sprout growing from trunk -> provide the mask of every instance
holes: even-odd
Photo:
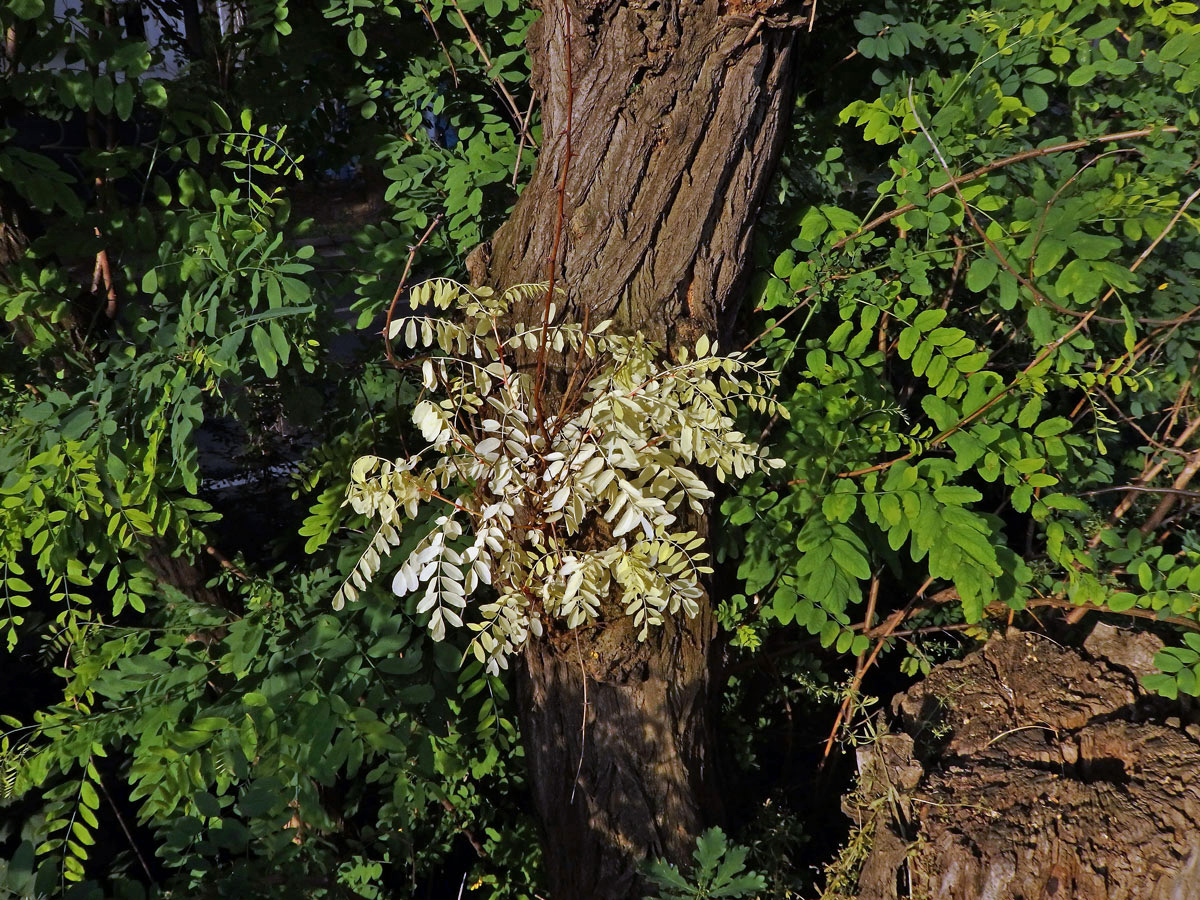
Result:
[[[662,347],[640,335],[611,334],[609,324],[556,324],[553,304],[542,325],[505,327],[513,304],[546,293],[545,285],[522,285],[500,293],[436,279],[414,287],[410,299],[414,314],[391,323],[389,336],[426,355],[415,360],[427,396],[413,408],[412,419],[429,446],[409,459],[360,458],[353,467],[347,501],[357,512],[380,520],[376,535],[333,600],[335,609],[354,599],[379,572],[384,557],[400,543],[401,526],[427,504],[440,504],[443,512],[396,572],[391,585],[398,596],[421,592],[417,612],[428,614],[433,639],[442,640],[449,625],[475,631],[470,651],[493,672],[507,666],[507,658],[549,629],[574,628],[623,614],[631,617],[641,640],[669,614],[697,614],[703,576],[711,572],[702,536],[685,526],[688,512],[700,517],[713,492],[699,473],[708,469],[720,482],[781,465],[735,427],[738,404],[770,414],[787,415],[771,397],[777,375],[739,353],[719,356],[707,337],[666,361]],[[532,351],[555,354],[553,396],[527,362]],[[483,601],[468,615],[468,597]]]

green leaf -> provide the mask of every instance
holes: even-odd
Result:
[[[973,373],[982,369],[987,363],[990,357],[990,353],[985,350],[977,353],[964,356],[955,361],[955,368],[960,372],[967,374]]]
[[[829,520],[835,522],[843,522],[848,521],[857,508],[858,498],[854,493],[841,492],[827,495],[824,499],[822,505],[822,511]]]
[[[1084,65],[1071,72],[1067,80],[1068,85],[1072,87],[1079,87],[1087,84],[1096,76],[1096,70],[1094,66],[1088,65]]]
[[[835,650],[840,654],[846,653],[852,646],[855,636],[854,632],[847,630],[840,633],[835,645]]]
[[[945,485],[934,490],[934,498],[941,503],[958,506],[964,506],[981,500],[983,495],[972,487],[957,485]]]
[[[95,810],[99,808],[99,798],[94,786],[88,780],[82,780],[80,788],[80,798],[84,805],[88,806],[90,809]]]
[[[278,359],[268,329],[255,325],[251,330],[251,340],[257,355],[258,362],[267,378],[275,378],[278,372]]]
[[[28,20],[36,18],[44,12],[45,6],[43,0],[9,0],[6,4],[7,8],[16,16],[21,19]]]
[[[112,112],[113,108],[114,88],[112,78],[107,75],[99,75],[94,79],[93,90],[93,96],[97,111],[106,116]]]
[[[1178,690],[1176,679],[1168,674],[1155,674],[1142,678],[1142,684],[1150,692],[1159,694],[1167,699],[1174,700],[1178,698]]]
[[[153,108],[162,109],[167,105],[167,92],[161,83],[153,79],[147,79],[141,83],[142,90],[147,104]]]
[[[113,106],[119,118],[123,121],[128,121],[132,113],[134,101],[133,85],[127,80],[116,84],[113,100]]]
[[[250,817],[258,817],[282,805],[274,792],[264,787],[255,786],[247,789],[243,792],[238,802],[238,808],[243,815]]]
[[[1110,609],[1115,612],[1123,612],[1133,608],[1137,605],[1137,595],[1130,592],[1117,592],[1110,596],[1106,605]]]
[[[922,332],[927,332],[932,330],[939,325],[945,319],[947,314],[945,310],[939,309],[930,309],[924,311],[917,315],[913,322],[913,326]]]
[[[1117,238],[1109,236],[1095,235],[1076,231],[1069,240],[1070,249],[1081,259],[1090,260],[1100,260],[1104,259],[1120,248],[1123,243]]]
[[[989,287],[995,279],[999,269],[997,262],[989,257],[979,257],[974,260],[968,270],[965,281],[967,288],[976,293],[981,293]]]
[[[868,560],[848,541],[835,537],[830,543],[830,554],[835,563],[843,570],[858,579],[864,580],[870,577],[870,568]]]
[[[1062,270],[1055,284],[1056,290],[1062,295],[1073,295],[1078,303],[1086,303],[1098,296],[1103,287],[1104,283],[1102,279],[1092,266],[1082,259],[1074,259]]]
[[[1055,417],[1041,422],[1035,427],[1034,431],[1035,437],[1044,438],[1055,436],[1066,432],[1070,430],[1072,426],[1070,420],[1063,417]]]

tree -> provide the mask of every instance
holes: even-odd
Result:
[[[620,4],[581,5],[549,4],[529,37],[533,77],[542,110],[544,146],[531,179],[510,217],[479,255],[489,260],[472,276],[500,287],[545,279],[549,265],[567,291],[573,317],[612,318],[619,329],[645,331],[668,347],[692,345],[702,334],[727,342],[745,287],[753,227],[779,151],[790,101],[796,23],[767,24],[768,9],[731,15],[714,3],[670,4],[639,10]],[[708,600],[697,616],[669,624],[644,642],[628,620],[581,632],[576,643],[541,641],[529,648],[521,676],[521,722],[537,808],[548,841],[546,863],[552,894],[563,897],[626,897],[640,894],[636,865],[645,852],[683,863],[710,814],[713,785],[711,646],[716,626]]]

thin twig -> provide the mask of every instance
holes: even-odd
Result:
[[[458,0],[451,1],[471,41],[483,60],[489,71],[489,77],[504,99],[509,110],[517,124],[521,126],[523,131],[527,131],[515,99],[504,84],[502,79],[496,75],[491,73],[492,61],[475,32],[470,25],[459,5]],[[537,147],[537,143],[530,134],[528,139],[532,146]]]
[[[459,87],[459,81],[456,67],[450,55],[446,46],[442,40],[434,22],[425,4],[422,0],[417,0],[417,5],[427,21],[437,42],[442,50],[450,69],[455,87]]]
[[[528,130],[533,108],[536,98],[536,94],[531,92],[530,101],[523,118],[519,143],[515,160],[511,184],[514,189],[517,187],[519,173],[523,152],[526,142],[530,137]]]
[[[586,749],[588,710],[588,676],[584,665],[577,630],[575,636],[576,646],[581,672],[583,699],[581,726],[581,749],[575,777],[569,802],[573,804],[580,778]]]
[[[793,315],[803,309],[807,308],[808,304],[810,298],[806,298],[791,309],[759,334],[742,348],[743,353],[755,346],[758,342],[778,328]],[[805,292],[811,292],[814,288],[814,286],[805,287]]]
[[[1195,491],[1171,487],[1155,487],[1143,485],[1123,485],[1081,492],[1078,496],[1090,496],[1115,492],[1127,492],[1157,494],[1161,494],[1192,499],[1200,499],[1200,491]]]
[[[1082,139],[1048,147],[1028,150],[985,165],[949,181],[927,192],[924,198],[928,199],[989,174],[995,170],[1028,160],[1079,149],[1093,144],[1136,139],[1159,133],[1178,133],[1179,129],[1173,126],[1161,126],[1108,134],[1093,138]],[[899,207],[868,222],[857,231],[834,244],[831,249],[836,251],[891,220],[917,208],[914,202]]]
[[[1028,277],[1031,282],[1035,276],[1034,270],[1038,249],[1044,235],[1045,227],[1050,211],[1064,192],[1074,183],[1078,180],[1083,173],[1101,160],[1110,156],[1128,153],[1141,154],[1142,151],[1136,148],[1118,148],[1094,156],[1078,169],[1075,173],[1056,189],[1044,206],[1042,213],[1039,217],[1038,226],[1034,235],[1029,255],[1028,266]]]
[[[116,818],[129,844],[140,864],[149,882],[157,888],[157,883],[143,854],[132,834],[123,816],[106,786],[103,779],[97,770],[97,782]]]
[[[391,341],[391,324],[396,306],[406,285],[417,250],[426,242],[443,217],[440,212],[430,224],[416,244],[410,246],[408,256],[400,280],[388,309],[383,330],[386,360],[397,368],[401,367],[393,355]]]

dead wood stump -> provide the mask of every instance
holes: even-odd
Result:
[[[1200,899],[1200,728],[1190,708],[1144,695],[1137,678],[1151,670],[1158,639],[1099,624],[1080,653],[1038,635],[1014,633],[993,639],[964,659],[937,667],[929,677],[892,702],[897,732],[859,754],[863,785],[845,809],[861,822],[874,818],[873,845],[859,878],[859,900],[1177,900]]]

